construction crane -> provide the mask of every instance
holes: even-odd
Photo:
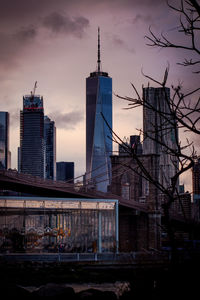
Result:
[[[33,93],[31,90],[31,97],[30,97],[33,102],[35,94],[35,93],[37,86],[37,81],[35,81],[34,88],[33,89]]]

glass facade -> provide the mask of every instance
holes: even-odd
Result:
[[[57,161],[56,166],[57,178],[56,176],[57,181],[66,181],[70,183],[74,183],[74,162],[58,162]]]
[[[7,112],[0,112],[0,169],[6,169],[10,168],[10,160],[9,143],[9,113]]]
[[[111,179],[111,168],[110,155],[112,155],[112,134],[109,128],[113,129],[112,128],[112,78],[108,77],[108,74],[104,72],[93,72],[86,80],[86,180],[93,184],[96,189],[103,192],[107,192],[107,188],[110,183]],[[106,122],[110,125],[107,126]],[[105,119],[104,121],[103,116]]]
[[[25,252],[29,253],[40,252],[50,252],[55,253],[59,252],[68,253],[90,253],[113,252],[117,251],[118,245],[118,202],[115,200],[65,199],[57,199],[34,197],[30,198],[26,197],[15,198],[11,197],[6,198],[0,197],[0,253]]]
[[[45,150],[45,178],[55,180],[56,178],[56,130],[54,121],[51,121],[46,115],[44,118],[44,130]]]
[[[44,138],[44,119],[43,102],[43,98],[39,96],[33,96],[29,95],[23,97],[23,111],[20,112],[20,152],[19,150],[20,158],[20,172],[30,174],[34,176],[38,176],[44,178],[45,172],[45,158],[44,154],[45,149]]]

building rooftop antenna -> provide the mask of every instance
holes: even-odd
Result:
[[[100,27],[98,27],[98,44],[97,59],[97,63],[96,67],[95,72],[90,73],[90,77],[99,77],[97,76],[109,77],[107,72],[103,72],[102,69],[101,59],[100,46]]]
[[[101,70],[101,66],[100,51],[100,29],[98,26],[98,58],[97,62],[98,68],[98,74]]]

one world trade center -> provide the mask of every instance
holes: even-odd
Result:
[[[107,190],[111,180],[111,168],[110,155],[112,155],[112,78],[108,77],[108,73],[102,71],[101,67],[100,48],[100,31],[98,27],[98,47],[97,68],[95,72],[90,73],[90,76],[86,80],[86,179],[87,183],[92,185],[97,191],[107,192]]]

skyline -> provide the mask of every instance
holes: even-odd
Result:
[[[19,118],[23,96],[30,93],[33,88],[34,82],[38,82],[36,93],[44,97],[44,111],[55,123],[57,130],[57,161],[75,161],[75,178],[85,172],[85,109],[86,95],[85,81],[91,72],[95,71],[97,58],[97,27],[101,27],[101,51],[102,69],[110,74],[113,79],[113,93],[123,96],[134,96],[130,82],[134,83],[140,92],[142,88],[142,84],[147,85],[148,81],[143,77],[142,72],[161,80],[166,66],[170,61],[169,87],[183,81],[184,85],[187,89],[197,82],[198,77],[175,63],[182,59],[184,52],[175,50],[164,50],[148,47],[144,38],[148,33],[149,26],[159,34],[162,30],[175,37],[177,36],[175,31],[178,21],[177,16],[168,7],[165,1],[154,1],[154,5],[147,0],[137,1],[104,1],[99,2],[90,0],[82,1],[68,1],[60,0],[28,1],[20,0],[16,2],[0,0],[1,7],[0,22],[1,27],[0,38],[2,46],[0,50],[0,65],[1,69],[0,78],[0,85],[2,93],[0,104],[0,111],[9,111],[11,124],[10,133],[11,167],[17,169],[17,148],[19,144]],[[136,128],[142,128],[142,109],[126,111],[122,109],[128,105],[113,95],[113,129],[121,137],[138,134]],[[114,151],[117,145],[113,145]]]

